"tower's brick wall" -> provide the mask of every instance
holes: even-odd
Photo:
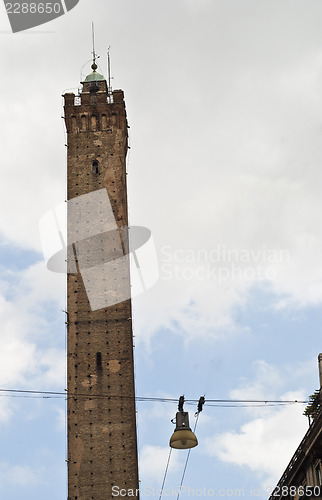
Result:
[[[134,490],[138,488],[137,455],[131,307],[130,299],[107,308],[92,311],[81,274],[78,272],[67,276],[68,344],[67,348],[68,404],[68,500],[109,500],[112,496],[112,486]],[[107,103],[106,82],[99,82],[99,89],[91,93],[88,85],[84,84],[81,102],[75,105],[75,94],[65,94],[65,119],[68,136],[67,172],[68,200],[106,187],[118,227],[128,227],[126,178],[127,122],[122,90],[113,92],[113,103]],[[127,250],[127,241],[121,237],[123,250]]]

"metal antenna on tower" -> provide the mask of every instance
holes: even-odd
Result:
[[[92,21],[92,45],[93,49],[92,51],[93,59],[93,63],[91,67],[95,72],[97,68],[98,67],[96,63],[96,58],[97,60],[100,56],[96,54],[95,49],[95,43],[94,28],[94,24]]]
[[[94,24],[92,21],[92,43],[93,51],[92,49],[93,59],[93,64],[96,64],[96,59],[95,46],[94,29]]]
[[[109,45],[107,54],[108,62],[107,60],[108,64],[108,93],[110,96],[112,92],[111,85],[111,77],[110,60],[110,47]]]

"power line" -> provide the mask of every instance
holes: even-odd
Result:
[[[83,398],[81,397],[89,398],[126,399],[133,398],[130,396],[103,394],[97,394],[73,393],[66,391],[63,392],[55,391],[25,390],[21,389],[2,389],[0,391],[0,396],[7,397],[32,397],[37,398],[41,397],[50,399],[51,398]],[[248,407],[249,405],[260,406],[269,406],[291,404],[307,404],[310,402],[306,400],[277,400],[233,399],[207,399],[205,404],[206,406],[225,407]],[[177,398],[147,397],[139,396],[135,396],[135,400],[138,402],[154,402],[177,403]],[[199,401],[196,399],[186,399],[184,404],[195,405]]]
[[[266,406],[264,407],[277,406],[283,406],[293,404],[306,404],[309,402],[305,401],[281,401],[275,402],[259,401],[255,403],[251,402],[245,402],[238,404],[225,404],[209,404],[205,406],[211,407],[230,408],[239,407],[237,408],[246,407],[253,407],[251,408]],[[232,403],[236,403],[236,401],[231,400]]]
[[[166,466],[164,475],[162,484],[161,486],[159,500],[161,500],[162,495],[163,491],[163,489],[165,482],[168,470],[170,460],[172,451],[172,448],[170,447],[168,458]]]

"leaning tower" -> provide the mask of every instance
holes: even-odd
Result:
[[[128,229],[126,167],[126,157],[128,146],[127,121],[123,90],[115,90],[111,92],[104,77],[98,73],[94,57],[92,71],[82,83],[82,90],[79,96],[69,92],[64,95],[64,106],[67,135],[68,245],[67,303],[68,321],[67,361],[68,395],[68,500],[110,500],[113,486],[127,490],[138,490],[138,479],[132,324],[128,254]]]

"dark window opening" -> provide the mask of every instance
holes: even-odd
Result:
[[[93,174],[97,174],[99,173],[98,166],[98,161],[96,160],[94,160],[92,164],[92,172]]]
[[[102,368],[102,356],[101,352],[97,352],[96,355],[96,361],[97,369],[101,370]]]

